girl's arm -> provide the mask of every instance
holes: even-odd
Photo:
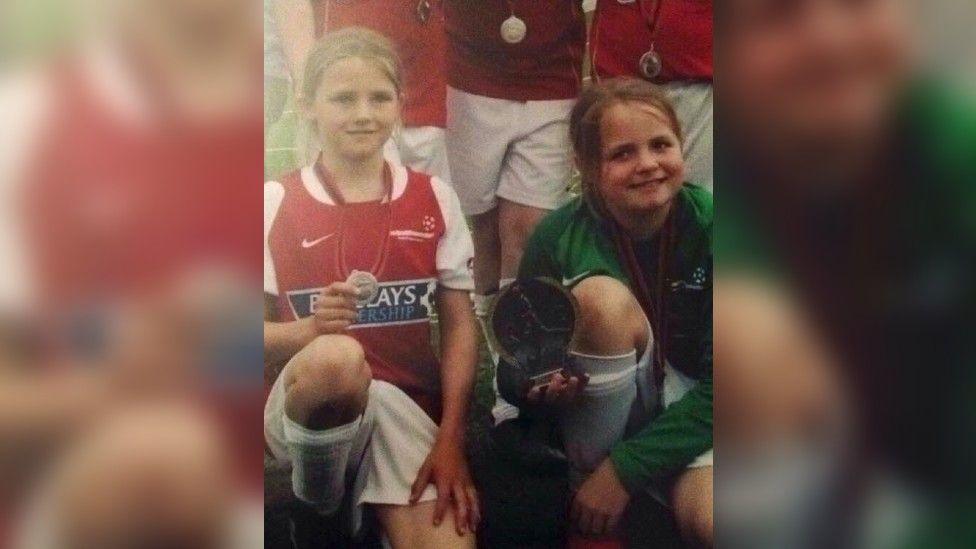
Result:
[[[441,286],[437,289],[436,299],[440,329],[442,400],[443,412],[437,438],[429,456],[421,468],[412,488],[411,502],[415,502],[429,483],[436,485],[438,495],[434,516],[435,526],[441,522],[449,504],[453,501],[456,529],[461,536],[467,531],[473,531],[480,520],[480,513],[477,494],[470,476],[464,451],[464,437],[469,404],[473,390],[477,357],[477,330],[468,290],[452,289]]]
[[[439,241],[435,259],[438,276],[438,287],[435,298],[440,322],[442,417],[436,441],[427,459],[421,468],[412,487],[410,501],[416,502],[428,484],[434,484],[437,490],[437,499],[433,521],[436,526],[441,522],[449,504],[453,502],[456,529],[459,535],[474,530],[480,519],[477,495],[470,476],[464,451],[464,435],[470,399],[473,391],[477,358],[478,332],[469,295],[474,286],[471,270],[473,246],[459,201],[452,188],[436,178],[432,178],[431,184],[444,220],[445,231]]]
[[[462,447],[467,415],[475,379],[475,369],[477,358],[477,329],[472,309],[472,304],[467,291],[455,290],[441,287],[437,291],[436,300],[440,322],[441,371],[443,412],[439,435],[457,442]]]

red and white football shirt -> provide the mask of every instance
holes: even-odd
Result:
[[[455,193],[438,179],[398,166],[390,166],[393,175],[392,198],[389,203],[379,201],[336,206],[311,166],[265,185],[265,292],[277,297],[277,312],[281,320],[294,320],[312,315],[318,294],[331,283],[345,280],[351,270],[371,271],[380,284],[377,296],[358,310],[358,321],[348,330],[363,346],[374,377],[394,384],[412,398],[438,423],[441,415],[440,366],[432,348],[429,318],[436,286],[469,291],[474,288],[470,267],[474,249]]]

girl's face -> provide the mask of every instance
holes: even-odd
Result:
[[[315,97],[310,106],[310,115],[315,122],[323,147],[330,153],[347,160],[360,161],[381,153],[383,146],[390,136],[400,114],[400,99],[394,84],[376,64],[360,58],[348,58],[337,62],[324,71]]]
[[[601,171],[598,189],[610,213],[616,217],[632,218],[636,215],[650,214],[668,205],[684,183],[684,165],[680,142],[665,114],[652,106],[636,102],[616,103],[605,111],[600,122],[602,148]]]

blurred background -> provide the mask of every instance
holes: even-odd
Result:
[[[8,0],[0,4],[0,119],[5,124],[0,144],[0,336],[0,547],[50,548],[91,547],[257,547],[261,545],[262,463],[262,389],[260,265],[262,156],[262,80],[260,7],[255,3],[221,0]]]
[[[976,307],[976,118],[973,26],[976,8],[972,2],[889,0],[730,0],[716,4],[716,263],[715,315],[716,363],[716,533],[723,547],[969,547],[976,543],[973,470]]]

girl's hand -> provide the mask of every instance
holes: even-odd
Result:
[[[470,476],[465,456],[459,444],[439,438],[421,468],[411,490],[410,503],[415,503],[422,494],[427,485],[433,483],[437,490],[437,498],[434,513],[433,524],[436,526],[440,524],[449,504],[453,502],[456,530],[462,536],[468,531],[474,532],[480,520],[480,508],[477,493]]]
[[[574,403],[589,380],[588,376],[567,376],[562,373],[555,373],[548,384],[536,386],[531,389],[526,397],[529,402],[535,404],[544,403],[548,405],[559,407],[566,407]]]
[[[356,307],[357,290],[354,286],[345,282],[334,282],[324,289],[319,295],[314,307],[313,323],[315,331],[318,335],[343,333],[351,325],[356,322],[358,315]]]
[[[577,528],[579,532],[585,535],[598,536],[613,532],[617,526],[629,501],[630,496],[620,481],[611,462],[608,457],[586,480],[575,495],[571,510],[571,521]]]

